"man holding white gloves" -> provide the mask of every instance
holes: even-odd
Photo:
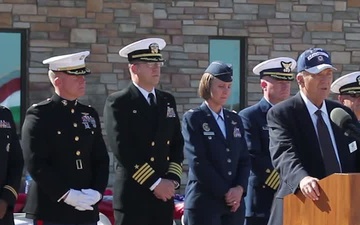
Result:
[[[50,98],[28,108],[22,130],[22,144],[24,152],[24,157],[27,168],[34,182],[32,184],[28,193],[27,202],[25,207],[26,217],[34,219],[34,224],[51,225],[95,225],[99,219],[99,213],[97,204],[101,199],[108,182],[109,168],[109,157],[102,135],[99,117],[94,108],[80,103],[77,99],[85,94],[85,76],[91,72],[85,66],[85,58],[89,55],[88,51],[53,57],[43,61],[44,64],[49,64],[49,79],[55,90],[55,94]]]

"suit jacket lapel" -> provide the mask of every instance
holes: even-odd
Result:
[[[149,104],[140,91],[132,82],[129,87],[129,90],[131,94],[132,98],[135,102],[134,104],[139,112],[140,112],[139,114],[144,117],[149,119],[150,118],[150,114],[148,112],[149,108],[150,110],[150,106]]]
[[[215,135],[219,137],[219,138],[225,142],[226,142],[225,138],[216,121],[210,110],[204,102],[200,107],[200,108],[204,113],[206,116],[206,121],[207,121],[210,128],[211,129],[214,131]]]
[[[294,104],[294,114],[298,115],[298,116],[294,118],[297,120],[297,128],[299,133],[303,133],[305,135],[306,139],[302,141],[309,143],[308,144],[313,147],[306,149],[302,149],[309,152],[309,154],[316,158],[318,161],[323,163],[323,157],[322,157],[316,131],[312,121],[311,117],[305,104],[305,103],[301,97],[300,93],[299,93],[293,97],[296,99],[296,100]],[[304,126],[304,124],[311,124],[311,126]],[[319,166],[319,168],[324,168],[323,164],[322,166]],[[325,174],[325,171],[323,171],[323,174]]]
[[[167,109],[168,105],[166,100],[162,94],[162,93],[155,89],[157,105],[158,117],[158,130],[160,130],[164,123],[166,119]]]
[[[346,169],[347,163],[346,163],[348,158],[346,153],[348,153],[342,150],[347,149],[348,149],[348,146],[346,146],[346,142],[343,137],[344,137],[344,133],[335,123],[334,124],[330,118],[330,112],[333,110],[334,106],[331,102],[327,101],[326,102],[327,111],[328,113],[330,122],[335,140],[336,145],[342,171],[347,171]]]

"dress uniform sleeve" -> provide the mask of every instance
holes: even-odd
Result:
[[[198,118],[195,118],[191,112],[187,112],[183,117],[182,127],[182,131],[184,138],[185,143],[184,148],[185,155],[188,160],[189,166],[192,171],[198,180],[198,182],[202,183],[204,187],[206,187],[208,192],[217,197],[223,198],[229,189],[231,188],[218,172],[207,158],[206,153],[206,147],[202,140],[202,130],[198,129],[200,127]]]
[[[8,205],[14,206],[17,198],[17,193],[19,189],[23,170],[24,162],[22,152],[16,131],[16,127],[12,116],[10,110],[5,110],[6,114],[9,119],[11,127],[11,139],[9,152],[8,165],[7,172],[4,184],[0,193],[0,198],[6,201]]]
[[[109,171],[109,157],[105,143],[103,139],[101,128],[101,126],[98,114],[97,115],[96,111],[94,117],[96,121],[96,134],[93,146],[92,157],[93,172],[94,176],[92,184],[92,188],[100,192],[100,193],[104,193],[108,183]]]
[[[182,163],[184,159],[183,148],[184,144],[184,140],[182,135],[181,132],[180,122],[176,108],[176,103],[174,98],[172,96],[172,103],[171,103],[174,109],[176,116],[177,119],[175,123],[175,131],[171,141],[170,142],[170,146],[169,167],[168,172],[164,178],[173,180],[179,183],[180,185],[180,182],[182,174]]]
[[[51,147],[47,144],[49,139],[47,136],[49,128],[46,126],[47,122],[47,116],[51,117],[51,113],[46,114],[41,112],[41,107],[47,107],[45,106],[30,107],[26,115],[22,130],[22,147],[23,147],[25,163],[30,174],[33,179],[48,196],[54,201],[56,201],[62,197],[70,188],[67,184],[66,180],[61,179],[49,164],[48,164],[51,152]]]
[[[281,114],[278,109],[275,112],[274,107],[268,111],[267,118],[269,129],[269,133],[270,141],[269,148],[273,163],[274,167],[279,169],[281,175],[281,179],[286,183],[293,193],[297,192],[300,182],[304,177],[308,176],[308,172],[304,168],[298,155],[296,147],[293,145],[291,133],[287,125],[287,121],[292,119],[284,116],[282,112]]]
[[[241,142],[240,146],[238,146],[240,152],[241,152],[240,156],[238,160],[237,175],[237,185],[241,185],[244,191],[244,196],[246,195],[248,184],[248,180],[251,166],[250,161],[250,157],[246,143],[244,136],[244,129],[242,125],[240,118],[238,124],[239,124],[242,136],[241,138]]]
[[[279,174],[273,167],[269,153],[269,146],[263,146],[261,139],[262,135],[262,131],[263,127],[261,125],[256,119],[257,119],[255,115],[259,115],[253,111],[244,113],[242,110],[239,114],[241,118],[244,127],[245,133],[244,134],[250,156],[251,162],[251,168],[253,172],[257,178],[260,184],[264,184],[275,190],[277,189],[280,183],[280,179]],[[254,115],[249,115],[251,113]]]
[[[126,169],[129,174],[138,184],[147,188],[150,190],[150,188],[160,177],[156,172],[144,158],[135,154],[137,153],[132,149],[130,141],[131,139],[128,132],[129,128],[129,116],[126,111],[127,107],[125,103],[114,96],[110,95],[107,99],[105,104],[104,111],[105,126],[110,147],[115,157],[120,164]]]

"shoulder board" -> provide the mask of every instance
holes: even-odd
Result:
[[[31,107],[35,107],[44,106],[50,104],[52,101],[52,99],[50,98],[47,99],[38,103],[33,104]]]

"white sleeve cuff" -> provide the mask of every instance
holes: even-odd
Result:
[[[151,191],[153,191],[161,181],[161,178],[159,178],[150,188]]]

